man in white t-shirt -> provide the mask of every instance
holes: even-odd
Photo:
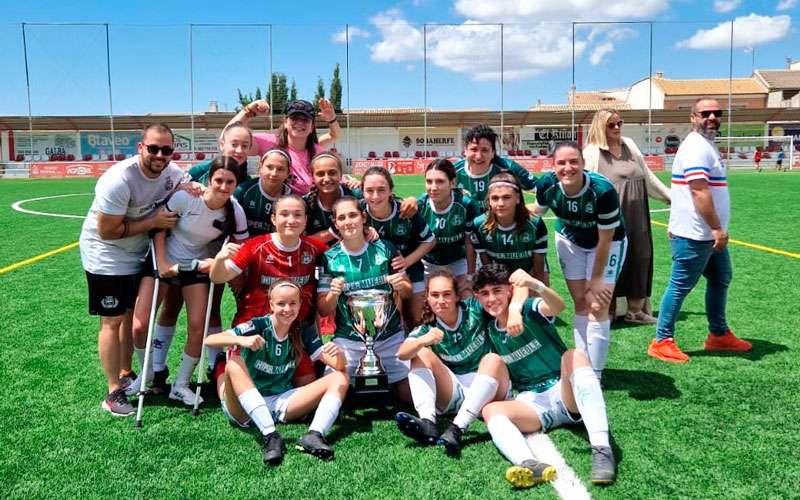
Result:
[[[184,172],[170,160],[174,147],[174,135],[165,124],[151,124],[144,129],[137,156],[118,162],[100,177],[95,188],[95,198],[84,223],[80,237],[80,249],[82,264],[87,276],[90,314],[100,316],[99,354],[108,385],[108,393],[100,406],[115,416],[127,416],[134,412],[120,385],[119,375],[121,360],[120,335],[130,336],[130,325],[144,258],[148,248],[148,231],[173,227],[177,220],[175,215],[161,207],[179,185]]]
[[[688,362],[689,358],[674,342],[675,323],[684,299],[697,283],[701,275],[707,277],[706,310],[709,327],[709,333],[704,345],[706,351],[745,352],[751,350],[751,344],[735,336],[728,327],[725,312],[728,288],[732,278],[732,267],[727,247],[730,206],[726,167],[714,142],[723,114],[718,101],[702,97],[694,103],[690,117],[693,130],[682,143],[673,161],[671,193],[672,199],[669,230],[673,259],[670,281],[662,299],[655,338],[648,347],[648,355],[664,361],[679,363]]]

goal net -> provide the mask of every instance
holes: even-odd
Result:
[[[794,161],[798,154],[793,136],[760,136],[732,137],[717,137],[715,141],[723,157],[727,159],[727,163],[730,168],[755,168],[756,151],[761,152],[760,163],[761,168],[777,168],[778,161],[782,159],[782,166],[787,169],[792,168]],[[783,155],[779,155],[782,150]]]

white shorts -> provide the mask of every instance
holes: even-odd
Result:
[[[297,389],[295,388],[278,395],[266,396],[262,396],[270,412],[273,419],[276,423],[285,423],[286,413],[290,399],[296,393]],[[242,428],[249,428],[253,422],[249,419],[242,423],[232,416],[227,407],[224,396],[220,400],[223,412],[233,424],[235,424]]]
[[[425,293],[426,283],[423,279],[423,281],[412,282],[412,294],[416,294]]]
[[[563,274],[566,280],[591,280],[596,253],[596,248],[586,249],[576,245],[556,232],[556,249]],[[603,274],[603,283],[611,285],[615,284],[621,271],[627,253],[627,237],[621,241],[612,241],[610,246],[608,259]]]
[[[385,340],[380,340],[375,342],[374,350],[388,376],[388,383],[395,383],[407,378],[410,367],[410,361],[406,361],[400,360],[397,356],[397,351],[405,339],[405,333],[401,330]],[[361,359],[366,351],[365,342],[352,340],[341,338],[334,338],[333,342],[343,350],[345,354],[347,363],[347,372],[352,385],[355,382],[354,375]],[[328,366],[326,373],[333,370]]]
[[[426,282],[429,275],[435,271],[441,269],[446,268],[457,278],[467,274],[468,268],[466,258],[462,258],[452,263],[442,266],[422,260]]]
[[[578,423],[582,420],[579,415],[573,416],[567,409],[561,397],[561,383],[560,381],[545,391],[541,392],[525,391],[518,394],[514,399],[529,405],[536,413],[541,423],[543,432],[565,425],[570,425]]]
[[[477,373],[478,372],[473,372],[459,375],[452,372],[449,368],[445,367],[450,375],[452,387],[452,393],[451,398],[446,408],[442,409],[438,408],[436,410],[438,415],[443,415],[457,412],[463,403],[467,391],[471,385]]]

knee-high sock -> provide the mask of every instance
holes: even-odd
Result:
[[[573,334],[575,346],[575,349],[585,352],[587,351],[587,330],[588,316],[584,315],[573,315]]]
[[[519,465],[528,460],[535,460],[534,456],[529,447],[525,438],[518,428],[504,415],[495,415],[487,422],[487,426],[493,441],[500,452],[514,465]]]
[[[211,371],[214,368],[216,359],[218,353],[223,352],[222,348],[212,347],[206,347],[207,351],[208,359],[208,366]],[[211,335],[222,332],[222,326],[210,326],[209,328],[208,335]]]
[[[182,355],[182,359],[178,374],[175,379],[173,385],[182,386],[188,385],[190,383],[193,371],[199,362],[199,358],[197,358],[190,356],[184,352]]]
[[[169,349],[176,331],[175,325],[167,326],[156,324],[154,329],[153,350],[153,369],[156,371],[163,371],[166,367]]]
[[[274,421],[265,401],[257,389],[252,388],[239,395],[238,399],[242,408],[248,415],[263,435],[267,435],[275,431]]]
[[[605,367],[608,353],[610,337],[610,321],[606,320],[601,322],[589,321],[587,325],[587,351],[593,368],[599,380]]]
[[[322,397],[309,428],[310,431],[317,431],[324,436],[332,426],[338,415],[343,401],[336,395],[332,394],[326,394]]]
[[[416,368],[409,371],[408,379],[414,406],[418,413],[419,417],[430,420],[435,422],[436,414],[435,404],[436,396],[436,391],[435,380],[432,371],[427,368]]]
[[[592,445],[597,446],[610,446],[609,441],[608,423],[605,403],[599,381],[592,369],[588,367],[580,367],[573,372],[570,378],[574,396]]]
[[[489,402],[493,400],[496,394],[498,386],[498,381],[492,377],[482,374],[477,374],[466,393],[465,399],[452,423],[465,431],[469,426],[479,415],[483,407]]]

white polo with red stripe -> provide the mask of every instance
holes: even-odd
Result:
[[[727,169],[715,144],[697,132],[691,132],[681,144],[675,157],[672,168],[671,194],[672,200],[669,224],[669,232],[675,235],[698,241],[714,240],[709,226],[695,208],[692,198],[689,182],[695,180],[702,180],[706,182],[710,191],[715,209],[723,229],[727,231],[730,214],[730,202],[727,178]]]

